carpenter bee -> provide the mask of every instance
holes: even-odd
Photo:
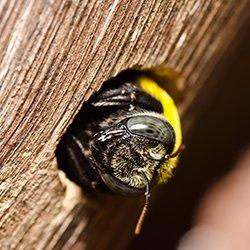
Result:
[[[143,214],[145,213],[148,201],[150,189],[157,184],[166,182],[172,174],[172,170],[177,164],[181,143],[181,129],[179,117],[176,107],[172,99],[164,89],[159,86],[155,81],[148,77],[141,75],[137,75],[131,80],[121,78],[105,83],[101,89],[94,95],[90,99],[84,106],[60,142],[56,153],[60,168],[64,171],[69,178],[84,188],[90,191],[96,189],[108,190],[115,193],[128,196],[135,196],[145,194],[146,198],[146,203]]]

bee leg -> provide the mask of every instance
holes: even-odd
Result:
[[[94,142],[105,142],[105,141],[113,139],[115,137],[119,137],[125,134],[125,130],[122,125],[122,127],[120,129],[112,130],[114,129],[102,131],[95,134],[93,138],[94,138]]]
[[[148,94],[143,91],[133,83],[127,83],[123,85],[122,85],[115,89],[111,89],[104,91],[95,97],[92,101],[92,106],[97,107],[117,107],[115,108],[123,107],[136,106],[161,113],[163,110],[161,104],[156,100]]]
[[[127,92],[114,90],[115,93],[116,91],[116,95],[111,96],[103,97],[100,99],[93,102],[92,103],[93,106],[96,107],[118,107],[127,106],[134,103],[136,98],[136,92],[129,93]]]
[[[88,158],[90,154],[89,150],[85,150],[81,142],[74,135],[70,134],[65,138],[63,138],[64,141],[59,145],[65,145],[58,148],[58,152],[61,152],[57,156],[59,167],[65,172],[67,177],[85,189],[89,191],[93,190],[97,186],[99,178],[97,176],[90,162],[92,162]]]
[[[118,87],[116,86],[107,90],[104,90],[96,96],[96,100],[112,98],[118,96],[125,96],[129,95],[134,92],[138,92],[140,90],[135,84],[131,83],[126,83],[124,84],[118,86]]]

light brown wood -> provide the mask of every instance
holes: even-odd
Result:
[[[239,29],[244,26],[249,14],[249,0],[230,1],[216,0],[201,1],[197,0],[171,0],[129,1],[125,0],[103,1],[83,1],[5,0],[1,0],[0,5],[0,127],[0,241],[0,249],[124,249],[132,236],[136,220],[141,209],[139,199],[129,199],[122,197],[105,197],[101,196],[88,198],[76,187],[59,176],[54,153],[58,141],[84,102],[98,89],[104,81],[125,69],[134,67],[147,68],[159,65],[164,65],[180,72],[186,83],[178,87],[183,93],[183,98],[179,105],[181,114],[185,114],[202,87],[207,77],[238,33]],[[184,119],[184,131],[190,126],[192,119]]]

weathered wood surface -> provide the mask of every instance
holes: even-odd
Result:
[[[76,187],[68,185],[67,190],[59,177],[54,152],[59,139],[83,103],[95,91],[110,77],[125,69],[137,66],[143,68],[164,64],[181,73],[186,80],[184,86],[180,86],[185,96],[179,107],[183,115],[203,85],[206,78],[238,33],[239,28],[245,25],[250,8],[248,0],[227,1],[217,0],[171,0],[129,1],[125,0],[105,1],[82,1],[70,0],[60,1],[28,0],[0,0],[0,82],[1,86],[0,99],[0,161],[1,165],[0,178],[0,249],[124,249],[133,235],[134,223],[139,211],[138,200],[119,197],[98,197],[86,198]],[[185,119],[184,129],[188,129],[190,119]]]

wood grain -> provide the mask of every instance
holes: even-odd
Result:
[[[185,97],[179,106],[182,114],[186,112],[199,92],[209,74],[238,33],[239,29],[246,23],[250,6],[248,0],[229,1],[217,0],[165,0],[131,1],[125,0],[103,1],[91,0],[87,1],[67,0],[58,1],[32,0],[1,0],[0,5],[0,155],[0,241],[1,249],[124,249],[133,235],[132,231],[140,208],[138,199],[128,199],[121,197],[87,197],[74,186],[59,178],[54,152],[58,141],[84,102],[98,89],[104,81],[125,69],[134,67],[147,68],[159,65],[165,65],[180,73],[185,79],[185,84],[181,87]],[[190,125],[184,123],[184,130]]]

